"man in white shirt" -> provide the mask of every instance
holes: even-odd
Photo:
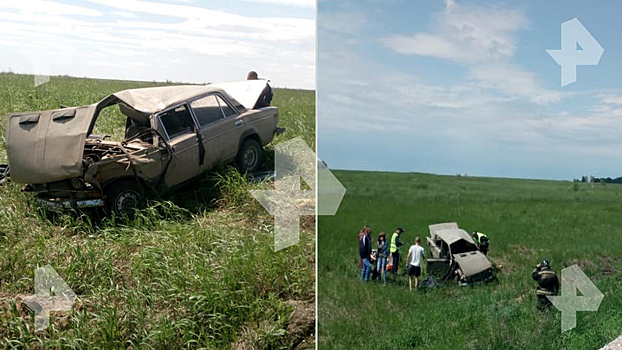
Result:
[[[415,289],[418,289],[418,279],[421,274],[421,263],[424,258],[424,248],[420,246],[420,238],[416,236],[415,240],[415,244],[410,247],[408,253],[407,259],[408,263],[409,289],[412,293],[412,283],[414,278]]]

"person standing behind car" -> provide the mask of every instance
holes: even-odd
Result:
[[[486,235],[482,233],[477,231],[473,231],[472,235],[474,240],[477,244],[478,245],[478,249],[485,255],[487,255],[488,250],[489,246],[489,239]]]
[[[270,85],[266,81],[266,86],[260,95],[253,109],[256,109],[265,107],[270,106],[271,101],[273,97],[273,93]],[[255,71],[250,71],[247,75],[247,80],[259,80],[258,75]]]
[[[370,229],[368,225],[364,225],[362,229],[359,231],[358,235],[358,239],[357,244],[360,246],[361,241]],[[359,267],[360,269],[363,265],[363,261],[362,257],[359,261]]]
[[[416,236],[415,240],[415,244],[410,247],[407,257],[408,265],[409,287],[409,291],[413,292],[412,291],[412,287],[413,279],[414,278],[415,289],[418,289],[419,276],[421,275],[421,262],[424,257],[424,248],[420,246],[420,238]]]
[[[367,229],[365,235],[363,236],[359,245],[359,253],[362,260],[361,276],[360,277],[361,281],[369,281],[371,270],[371,257],[372,245],[371,230]]]
[[[392,267],[391,272],[395,279],[396,275],[397,277],[397,272],[400,258],[399,249],[403,244],[400,240],[400,236],[404,231],[400,226],[395,232],[392,236],[391,241],[390,250],[392,257]]]
[[[378,237],[377,256],[377,268],[378,274],[383,278],[383,282],[386,286],[387,282],[387,260],[389,251],[385,233],[381,232]]]

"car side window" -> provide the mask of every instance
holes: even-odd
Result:
[[[221,109],[217,96],[213,95],[208,95],[208,96],[192,101],[190,104],[194,112],[200,127],[202,127],[211,123],[215,122],[224,118],[224,115]]]
[[[182,105],[172,109],[161,113],[159,117],[166,133],[170,139],[186,134],[195,132],[194,131],[195,126],[191,115],[186,105]]]
[[[227,104],[224,100],[224,99],[219,96],[216,96],[223,113],[226,119],[227,118],[237,114],[234,109]]]

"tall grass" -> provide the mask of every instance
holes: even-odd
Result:
[[[320,217],[318,225],[318,257],[319,349],[382,348],[465,349],[592,349],[599,348],[619,335],[622,324],[622,260],[622,243],[617,239],[622,233],[622,186],[591,186],[567,181],[545,181],[443,176],[423,174],[337,171],[336,175],[348,191],[335,217]],[[358,281],[358,252],[355,238],[362,225],[370,224],[375,238],[381,230],[390,234],[400,225],[406,230],[402,238],[407,248],[417,235],[425,242],[429,224],[456,221],[462,229],[485,232],[491,239],[489,258],[500,267],[498,283],[466,287],[451,284],[409,294],[406,276],[402,275],[385,287],[377,283],[364,284]],[[532,268],[543,258],[548,258],[558,274],[563,267],[577,263],[605,296],[598,312],[578,312],[576,329],[561,334],[560,329],[560,312],[541,313],[536,310],[535,283],[531,277]],[[403,264],[399,271],[406,272]]]
[[[144,348],[284,348],[313,346],[313,325],[310,321],[301,329],[291,327],[297,323],[298,305],[312,305],[314,297],[314,227],[309,221],[302,227],[301,244],[274,253],[273,219],[248,193],[248,189],[265,189],[271,184],[252,182],[227,165],[220,165],[218,169],[150,201],[149,206],[130,220],[87,213],[67,213],[50,219],[17,184],[10,183],[0,189],[0,347],[31,348]],[[0,120],[4,125],[6,112],[57,108],[59,104],[82,105],[96,102],[111,92],[129,88],[159,85],[155,83],[112,81],[52,76],[50,82],[33,89],[30,85],[32,76],[0,73]],[[53,312],[49,329],[35,333],[33,315],[20,301],[19,296],[34,294],[34,269],[49,263],[79,296],[71,312]],[[293,126],[275,142],[300,135],[312,142],[314,113],[313,92],[275,89],[274,105],[280,107],[280,124]],[[122,128],[114,113],[101,119],[102,130],[118,133]],[[6,161],[3,142],[0,148],[0,161]]]

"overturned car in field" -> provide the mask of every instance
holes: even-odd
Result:
[[[477,282],[487,282],[495,279],[493,265],[484,254],[479,251],[477,246],[470,235],[466,231],[459,228],[457,223],[445,223],[429,225],[430,237],[427,237],[427,241],[430,251],[430,258],[427,259],[427,273],[443,280],[453,280],[462,285],[471,284]]]
[[[68,208],[104,207],[119,214],[125,214],[143,205],[148,191],[157,193],[186,181],[210,169],[218,162],[235,161],[242,172],[252,172],[260,168],[262,149],[282,128],[277,127],[278,108],[259,105],[266,87],[267,81],[255,80],[234,83],[156,87],[126,90],[111,94],[99,102],[88,106],[63,108],[55,110],[9,114],[8,119],[6,143],[11,181],[27,184],[23,189],[35,193],[37,202],[52,210]],[[125,119],[125,134],[122,141],[109,140],[109,135],[93,135],[95,124],[102,111],[117,108]]]

